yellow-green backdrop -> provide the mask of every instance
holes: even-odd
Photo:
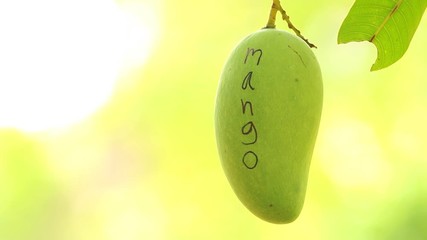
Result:
[[[299,218],[291,224],[277,225],[265,222],[252,215],[237,199],[225,178],[217,155],[213,124],[213,111],[217,84],[222,67],[233,47],[248,34],[262,28],[266,23],[272,1],[237,0],[199,1],[181,0],[123,0],[112,3],[124,14],[150,30],[138,38],[130,52],[146,43],[144,60],[123,61],[110,96],[94,111],[77,121],[62,127],[30,131],[11,125],[0,128],[0,240],[78,240],[203,239],[253,239],[374,240],[427,239],[427,45],[427,20],[423,19],[405,56],[389,68],[376,72],[368,72],[376,56],[375,48],[367,43],[336,44],[338,29],[352,4],[352,0],[281,1],[293,22],[319,48],[314,50],[322,69],[324,85],[324,106],[320,128],[311,166],[305,205]],[[81,1],[78,7],[83,8],[89,3],[95,6],[88,14],[96,20],[103,5],[102,1]],[[63,3],[40,2],[55,11]],[[68,109],[84,107],[83,103],[56,107]],[[110,29],[101,22],[87,33],[97,32],[97,26]],[[277,28],[287,29],[285,22],[277,22]],[[42,78],[35,73],[31,81],[36,83]],[[21,72],[30,66],[26,63],[21,65]],[[64,41],[64,48],[73,43]],[[102,41],[91,43],[95,48]],[[90,91],[96,94],[97,86]],[[80,95],[72,99],[79,101]]]

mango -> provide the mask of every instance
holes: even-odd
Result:
[[[273,223],[290,223],[298,217],[304,204],[310,164],[320,122],[323,98],[322,76],[319,64],[313,52],[303,40],[287,32],[274,29],[262,29],[251,34],[241,41],[234,49],[226,62],[220,77],[215,106],[215,132],[218,151],[222,167],[231,186],[238,198],[253,214],[266,221]]]

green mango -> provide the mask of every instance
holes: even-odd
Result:
[[[238,44],[224,66],[218,87],[215,108],[215,131],[219,155],[224,172],[233,190],[242,203],[254,214],[260,218],[273,223],[288,223],[294,221],[301,212],[304,202],[310,164],[321,116],[323,93],[321,70],[314,54],[304,41],[290,33],[274,29],[263,29],[249,35]]]

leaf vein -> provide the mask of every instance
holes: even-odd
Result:
[[[376,37],[381,31],[384,27],[385,25],[396,12],[400,6],[402,4],[403,0],[399,0],[391,11],[386,17],[377,30],[374,34],[369,41],[369,42],[373,42]]]

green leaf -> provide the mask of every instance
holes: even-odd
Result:
[[[408,48],[414,34],[418,26],[427,5],[427,0],[356,0],[347,16],[343,22],[338,35],[338,44],[343,43],[365,41],[371,42],[376,46],[378,54],[376,61],[372,67],[371,71],[382,69],[391,65],[400,59],[404,54]]]

